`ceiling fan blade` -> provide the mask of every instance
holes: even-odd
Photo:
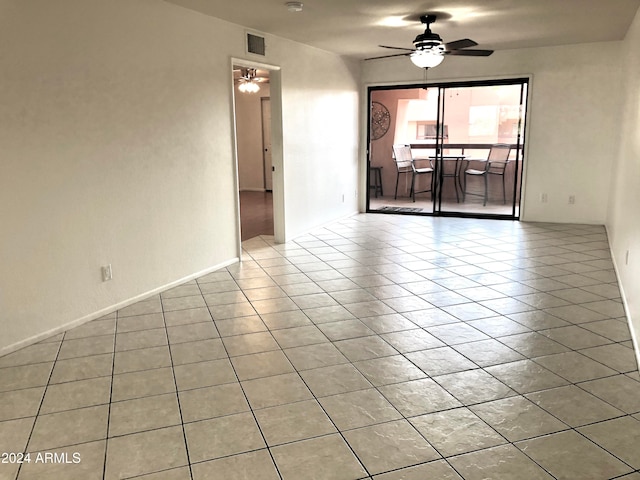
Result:
[[[400,47],[387,46],[383,45],[379,45],[379,47],[383,48],[392,49],[409,51],[413,51],[413,49],[406,48]]]
[[[474,41],[470,39],[461,39],[459,40],[447,43],[445,45],[446,50],[454,50],[477,46],[477,42]]]
[[[448,55],[465,56],[486,57],[494,53],[494,50],[485,50],[475,49],[471,50],[467,49],[461,50],[453,50],[443,52]]]
[[[364,59],[365,61],[370,60],[380,59],[387,58],[403,56],[409,56],[414,51],[409,51],[411,52],[397,54],[391,55],[382,56],[366,58]]]

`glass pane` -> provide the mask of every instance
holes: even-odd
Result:
[[[517,216],[519,205],[519,180],[522,167],[522,156],[520,143],[521,115],[522,84],[442,88],[443,120],[447,138],[443,138],[442,165],[442,175],[440,184],[441,200],[438,204],[438,210],[442,212],[486,215]]]

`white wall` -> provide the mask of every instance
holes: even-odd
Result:
[[[640,10],[624,40],[623,51],[624,97],[621,112],[617,122],[620,132],[620,146],[611,191],[611,200],[607,227],[617,269],[626,300],[628,314],[632,321],[632,329],[635,334],[636,341],[640,340],[640,216],[638,212],[640,204],[640,81]],[[628,264],[626,260],[627,250],[629,251]],[[640,351],[636,344],[636,351],[640,355]]]
[[[619,125],[621,74],[620,42],[500,51],[486,58],[447,57],[441,65],[428,71],[428,81],[448,80],[505,78],[531,75],[527,155],[525,159],[526,176],[522,220],[603,224],[606,220],[612,161],[616,154]],[[407,57],[393,59],[363,62],[363,81],[368,85],[382,85],[388,83],[424,83],[424,72],[413,65]],[[539,203],[540,193],[548,193],[548,203]],[[576,205],[568,205],[568,195],[575,195]]]
[[[0,146],[0,268],[0,354],[71,323],[89,319],[158,289],[234,260],[237,254],[237,190],[232,140],[231,57],[244,57],[244,28],[157,0],[32,0],[28,2],[0,1]],[[355,199],[342,203],[338,191],[356,189],[358,79],[353,66],[333,55],[269,36],[267,63],[282,65],[285,182],[284,197],[292,205],[287,212],[287,232],[297,233],[355,210]],[[109,263],[113,265],[114,279],[101,283],[100,266]]]

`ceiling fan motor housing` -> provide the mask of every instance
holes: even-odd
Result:
[[[428,28],[424,34],[418,35],[413,42],[416,50],[429,50],[435,53],[442,53],[446,50],[444,43],[439,35],[431,32]]]

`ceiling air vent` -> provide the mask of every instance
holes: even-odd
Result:
[[[247,52],[253,54],[265,56],[265,38],[261,36],[251,33],[247,33]]]

